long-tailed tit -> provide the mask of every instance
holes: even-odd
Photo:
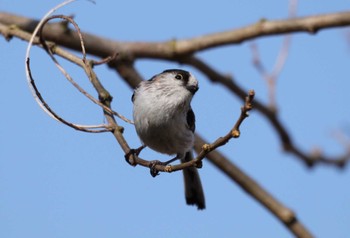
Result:
[[[193,159],[191,151],[194,143],[195,117],[190,104],[193,96],[198,89],[198,82],[192,74],[186,71],[178,69],[170,69],[156,75],[149,80],[141,82],[139,86],[135,89],[132,99],[134,105],[133,112],[133,117],[135,126],[137,133],[144,145],[158,152],[170,155],[176,154],[175,158],[164,163],[167,164],[177,159],[181,160],[182,163]],[[200,209],[205,209],[205,200],[200,178],[196,168],[192,167],[183,170],[185,189],[186,202],[190,205],[195,205]]]

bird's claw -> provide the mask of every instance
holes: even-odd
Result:
[[[143,145],[138,148],[136,149],[130,149],[129,152],[124,155],[126,162],[131,165],[134,166],[136,165],[136,163],[133,157],[131,161],[130,159],[130,155],[134,155],[138,156],[142,150],[147,146]]]
[[[165,162],[162,162],[158,160],[150,161],[150,166],[149,164],[150,170],[150,172],[153,177],[157,177],[155,176],[159,175],[159,171],[154,167],[157,165],[161,165],[165,166],[173,162],[178,159],[180,159],[177,156],[176,157],[172,159]],[[170,171],[164,170],[168,172]]]
[[[149,164],[150,172],[150,173],[152,177],[157,177],[155,176],[159,175],[159,170],[158,170],[155,168],[157,164],[158,165],[164,165],[166,164],[158,160],[152,160],[154,161],[150,161],[150,166]]]

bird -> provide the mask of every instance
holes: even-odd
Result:
[[[177,155],[174,158],[162,164],[168,164],[178,159],[182,162],[186,162],[193,159],[192,151],[194,143],[195,119],[195,115],[191,107],[191,102],[193,97],[199,88],[197,79],[189,72],[181,69],[167,69],[147,80],[142,82],[136,87],[132,96],[133,108],[133,118],[136,131],[143,145],[148,147],[160,153],[170,155]],[[185,197],[187,205],[195,205],[200,210],[205,209],[205,199],[201,181],[197,168],[190,167],[183,170],[184,183],[185,187]],[[159,172],[153,172],[153,177]]]

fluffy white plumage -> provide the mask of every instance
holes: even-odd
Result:
[[[194,141],[194,137],[187,120],[187,115],[190,109],[190,103],[194,93],[198,87],[198,82],[189,72],[187,76],[179,74],[180,72],[184,74],[185,71],[174,70],[172,71],[166,71],[157,75],[148,81],[143,81],[135,91],[133,98],[134,106],[134,121],[137,133],[144,144],[153,149],[161,153],[170,154],[179,154],[180,159],[188,151],[192,148]],[[176,75],[180,75],[181,79],[176,79]]]

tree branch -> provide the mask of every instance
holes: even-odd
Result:
[[[127,42],[115,41],[99,37],[86,33],[82,34],[85,41],[87,52],[104,58],[111,55],[111,52],[118,52],[123,56],[135,58],[150,58],[171,59],[175,56],[183,56],[215,47],[231,44],[237,44],[249,40],[265,36],[276,35],[297,32],[305,32],[314,34],[319,30],[350,25],[350,12],[341,12],[282,20],[270,20],[263,19],[256,23],[240,28],[201,36],[188,39],[178,40],[173,40],[162,42]],[[79,50],[80,46],[77,34],[69,29],[66,24],[58,23],[50,24],[44,32],[45,38],[72,49]],[[26,31],[32,32],[38,21],[12,14],[2,12],[0,15],[0,23],[8,25],[15,25]]]

